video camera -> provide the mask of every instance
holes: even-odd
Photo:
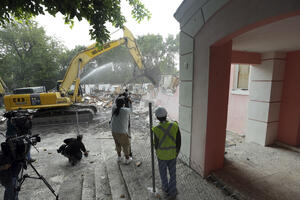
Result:
[[[123,98],[124,99],[125,107],[128,107],[129,109],[131,102],[130,92],[129,94],[127,87],[124,92],[118,95],[118,98]]]
[[[26,160],[26,157],[31,145],[35,145],[42,140],[38,134],[30,136],[31,135],[27,135],[12,137],[7,138],[6,141],[1,143],[1,149],[5,157],[9,158],[12,162],[17,161],[22,161]]]

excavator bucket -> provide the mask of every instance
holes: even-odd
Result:
[[[161,73],[159,69],[157,68],[145,68],[144,71],[143,75],[150,80],[155,87],[158,87],[159,85],[159,84],[161,77]]]
[[[142,57],[140,50],[139,50],[135,39],[133,35],[128,28],[124,26],[124,38],[128,39],[127,40],[126,45],[129,50],[131,55],[135,62],[137,67],[141,70],[142,70],[142,74],[139,76],[144,76],[150,80],[155,87],[156,87],[159,85],[160,77],[160,70],[157,68],[147,68],[145,67],[143,62]]]

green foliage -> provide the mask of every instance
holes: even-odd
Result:
[[[105,23],[110,22],[115,28],[122,28],[126,18],[121,13],[120,0],[75,0],[71,1],[67,0],[52,1],[42,0],[18,0],[14,1],[10,0],[2,0],[0,6],[0,26],[5,26],[15,20],[26,20],[27,22],[33,17],[41,14],[45,14],[46,11],[54,16],[58,13],[65,15],[65,23],[68,24],[73,25],[75,16],[80,22],[83,18],[88,21],[92,28],[89,30],[92,41],[94,38],[101,45],[108,41],[110,37],[107,29]],[[132,16],[139,22],[146,17],[149,19],[151,15],[150,13],[139,0],[126,0],[132,8]]]
[[[156,68],[160,68],[158,69],[162,72],[160,73],[163,74],[175,75],[177,72],[175,60],[175,55],[178,54],[179,50],[179,39],[178,34],[174,39],[174,36],[170,35],[164,40],[162,36],[161,35],[147,34],[149,35],[142,36],[137,39],[137,42],[140,49],[143,55],[145,68],[151,69]]]
[[[49,89],[55,86],[59,72],[60,60],[60,56],[65,51],[65,47],[61,45],[61,43],[52,38],[46,36],[43,28],[38,27],[36,23],[28,21],[28,24],[21,23],[17,23],[14,25],[9,25],[4,29],[0,29],[0,73],[9,88],[44,85],[48,89]]]

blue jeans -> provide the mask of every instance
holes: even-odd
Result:
[[[29,162],[31,159],[31,151],[30,153],[31,149],[31,145],[29,145],[29,148],[27,154],[27,158]]]
[[[5,186],[4,199],[5,200],[18,200],[18,191],[16,191],[17,177],[13,177],[11,183],[9,185]]]
[[[7,172],[11,174],[10,178],[11,176],[9,183],[8,183],[5,185],[4,200],[18,200],[18,195],[19,191],[16,190],[17,183],[18,177],[18,175],[21,169],[21,166],[18,162],[17,164],[13,164],[11,168]]]
[[[167,192],[169,196],[174,197],[175,197],[177,193],[176,184],[176,157],[175,159],[169,160],[162,160],[158,159],[158,165],[161,179],[162,185],[162,189],[166,192]],[[168,180],[167,174],[167,170],[169,170],[170,179]]]

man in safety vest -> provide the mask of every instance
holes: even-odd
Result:
[[[168,200],[172,200],[176,199],[177,192],[176,185],[176,160],[180,150],[181,144],[181,136],[179,128],[177,122],[171,122],[167,121],[167,113],[166,109],[162,107],[158,107],[155,111],[155,115],[160,122],[157,126],[153,127],[152,129],[154,133],[154,143],[158,160],[158,165],[161,179],[162,183],[162,189]],[[169,170],[170,178],[168,181],[167,172],[167,168]]]

